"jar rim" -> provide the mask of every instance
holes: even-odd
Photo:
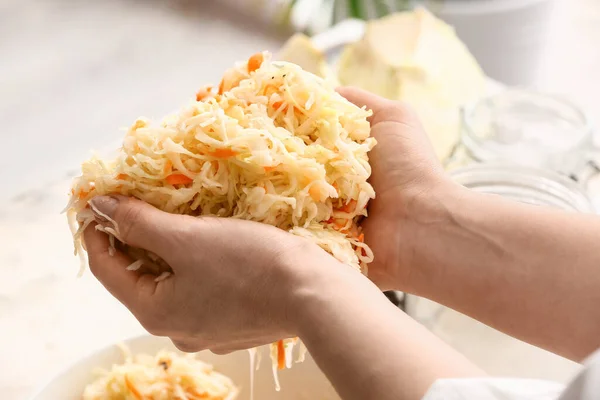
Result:
[[[460,113],[461,125],[461,141],[465,147],[474,158],[480,161],[492,161],[500,159],[498,153],[486,147],[485,141],[478,137],[477,133],[473,127],[474,110],[483,104],[489,103],[496,99],[502,98],[506,96],[519,96],[529,98],[533,101],[546,101],[551,100],[559,106],[567,108],[578,118],[583,133],[580,139],[569,148],[564,150],[567,151],[581,147],[593,140],[593,128],[590,117],[583,109],[573,102],[563,96],[541,92],[536,90],[521,88],[508,88],[496,93],[481,98],[465,106],[461,107]]]
[[[525,203],[550,206],[568,211],[574,211],[586,213],[595,213],[594,208],[588,196],[577,183],[563,175],[553,171],[504,163],[481,163],[459,168],[449,172],[450,177],[456,182],[468,188],[479,192],[498,195]]]

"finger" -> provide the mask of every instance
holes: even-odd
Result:
[[[390,100],[359,88],[351,87],[341,87],[336,89],[341,95],[351,102],[359,107],[365,107],[373,111],[373,114],[369,120],[372,126],[383,121],[396,122],[415,127],[421,127],[418,118],[412,108],[407,104],[402,102]]]
[[[236,351],[243,350],[245,349],[227,348],[216,348],[214,349],[210,349],[210,350],[213,354],[222,356],[227,355]]]
[[[371,110],[375,113],[379,110],[389,105],[392,102],[389,100],[359,88],[353,87],[340,87],[335,90],[348,100],[354,104],[359,107],[365,107]]]
[[[181,216],[166,213],[140,200],[123,196],[98,196],[89,201],[97,221],[105,227],[114,228],[119,239],[125,243],[134,247],[146,249],[155,253],[162,257],[177,250],[179,232],[177,230],[182,227]]]
[[[155,276],[141,274],[136,271],[127,270],[127,267],[133,263],[131,259],[117,250],[112,256],[109,252],[109,242],[108,235],[95,229],[96,224],[90,224],[84,233],[84,238],[87,248],[90,270],[105,288],[117,299],[133,312],[145,308],[149,296],[153,294],[156,290]]]
[[[196,353],[206,349],[206,345],[203,341],[196,339],[183,339],[171,338],[172,343],[174,344],[177,349],[183,352],[188,353]]]

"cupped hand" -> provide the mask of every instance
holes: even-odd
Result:
[[[111,256],[108,252],[109,245],[108,236],[90,226],[84,233],[91,271],[106,288],[129,309],[145,328],[154,335],[170,337],[179,349],[190,352],[208,349],[220,354],[261,345],[297,335],[297,315],[304,291],[319,290],[320,282],[327,274],[322,271],[328,269],[334,274],[336,268],[347,268],[321,249],[305,240],[268,225],[232,219],[207,217],[197,218],[165,213],[141,201],[120,196],[102,196],[92,200],[94,207],[115,221],[121,238],[128,245],[152,251],[166,261],[174,272],[168,278],[157,282],[155,276],[125,269],[132,263],[131,259],[119,251]],[[105,218],[98,216],[97,221],[104,225],[109,224]]]
[[[441,165],[422,126],[414,112],[405,104],[389,100],[359,89],[348,87],[337,89],[345,97],[358,106],[365,106],[373,111],[371,119],[371,134],[379,142],[369,154],[372,173],[370,181],[376,191],[376,199],[371,202],[368,209],[369,215],[362,225],[366,242],[374,252],[375,260],[369,267],[369,277],[383,290],[396,289],[410,291],[411,276],[419,266],[413,256],[413,243],[417,240],[427,240],[420,233],[419,227],[435,216],[431,209],[440,206],[439,201],[448,186],[452,186],[445,174]]]

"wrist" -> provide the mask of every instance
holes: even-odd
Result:
[[[338,316],[352,309],[354,301],[362,301],[363,297],[368,290],[378,296],[383,297],[380,291],[362,274],[349,266],[339,262],[329,255],[324,254],[326,260],[311,260],[317,268],[295,287],[291,295],[291,323],[294,334],[306,342],[316,338],[334,334],[330,325],[333,313]],[[352,319],[352,314],[347,317]]]
[[[456,217],[469,201],[473,193],[461,186],[449,180],[442,180],[429,190],[416,193],[407,204],[407,210],[405,218],[407,247],[406,258],[400,262],[405,266],[407,271],[402,289],[408,292],[419,295],[425,295],[436,281],[445,274],[446,265],[443,261],[451,251],[448,247],[449,243],[445,240],[447,232],[456,228]]]

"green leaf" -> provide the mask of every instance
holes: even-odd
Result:
[[[350,16],[354,18],[357,18],[364,19],[365,16],[362,9],[362,4],[359,2],[362,0],[348,0],[348,4]]]

